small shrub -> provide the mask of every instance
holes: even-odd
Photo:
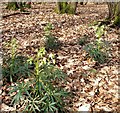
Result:
[[[47,35],[51,35],[51,30],[54,29],[53,25],[50,23],[49,23],[45,26],[44,31],[45,29],[45,37]]]
[[[102,26],[96,25],[95,27],[94,25],[95,35],[97,38],[98,39],[99,39],[104,35],[105,31],[105,26],[103,24]]]
[[[91,44],[87,45],[85,48],[86,52],[88,52],[91,57],[95,59],[94,60],[102,64],[103,63],[105,63],[107,57],[106,54],[99,49],[97,49],[99,48]]]
[[[85,51],[88,52],[91,57],[95,59],[94,60],[102,64],[103,63],[105,63],[107,59],[108,55],[108,53],[107,55],[108,51],[106,43],[102,40],[102,36],[103,36],[105,31],[104,30],[104,26],[102,25],[103,26],[98,27],[100,26],[95,26],[95,28],[96,34],[94,35],[98,38],[91,44],[89,44],[83,49],[87,50]]]
[[[11,90],[10,94],[14,92],[16,92],[16,93],[12,98],[12,104],[17,105],[15,104],[20,104],[24,105],[24,111],[33,112],[38,113],[36,112],[42,113],[46,113],[50,112],[54,113],[56,112],[60,112],[60,113],[64,111],[64,108],[63,97],[67,96],[67,93],[63,90],[61,88],[57,88],[56,86],[52,81],[57,79],[60,80],[64,78],[65,76],[65,74],[54,66],[55,63],[53,54],[47,55],[46,52],[45,48],[41,48],[38,52],[36,56],[33,58],[29,59],[29,63],[35,62],[34,63],[35,65],[33,78],[28,80],[29,81],[25,82],[23,80],[22,84],[17,83],[17,85],[12,87]]]
[[[52,36],[46,36],[46,39],[45,46],[47,50],[55,50],[59,48],[60,44],[57,38]]]
[[[17,52],[17,46],[18,48],[17,41],[14,37],[8,45],[9,47],[10,45],[10,48],[8,52],[10,55],[7,54],[7,56],[4,56],[3,61],[3,67],[2,72],[3,74],[3,78],[7,78],[7,81],[13,82],[16,81],[16,80],[26,76],[29,76],[30,75],[30,71],[28,67],[28,65],[27,58],[23,57],[24,56],[19,56]]]
[[[60,47],[60,43],[56,37],[52,36],[51,31],[53,28],[52,24],[49,23],[45,28],[45,48],[48,50],[54,50],[59,48]]]

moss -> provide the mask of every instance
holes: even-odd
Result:
[[[61,2],[60,5],[60,12],[57,6],[54,11],[57,13],[64,14],[64,13],[71,14],[75,14],[75,9],[72,5],[65,2]]]
[[[8,3],[8,4],[6,8],[7,9],[8,9],[11,10],[9,9],[14,10],[18,10],[19,8],[16,2],[12,2]]]
[[[116,16],[114,20],[114,25],[118,25],[119,27],[120,23],[120,16]]]
[[[54,10],[54,12],[59,14],[59,11],[57,7],[55,7]]]
[[[69,5],[67,9],[67,13],[70,14],[75,14],[75,8],[70,5]]]

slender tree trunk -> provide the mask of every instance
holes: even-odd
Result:
[[[61,11],[61,3],[59,2],[57,2],[57,8],[59,14]]]

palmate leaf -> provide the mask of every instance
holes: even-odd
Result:
[[[40,106],[40,97],[39,96],[32,98],[31,95],[28,99],[27,97],[28,102],[27,100],[27,105],[25,109],[27,110],[28,109],[30,111],[34,111],[36,113],[36,109],[38,111],[40,111],[39,104]]]

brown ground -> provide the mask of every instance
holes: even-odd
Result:
[[[68,74],[67,80],[67,84],[63,86],[69,91],[75,95],[73,97],[69,97],[67,109],[74,111],[92,110],[93,111],[104,111],[119,112],[119,105],[118,101],[119,97],[118,88],[118,70],[119,56],[118,52],[120,33],[120,29],[116,29],[110,28],[107,30],[107,34],[103,38],[110,43],[111,52],[111,56],[108,62],[102,65],[96,66],[94,61],[89,59],[85,58],[86,54],[83,49],[83,47],[78,44],[76,39],[81,38],[85,35],[89,36],[89,42],[95,39],[94,29],[88,26],[95,21],[104,19],[108,13],[106,5],[99,5],[89,4],[85,6],[78,6],[77,13],[76,15],[71,15],[63,14],[59,15],[54,12],[55,3],[49,3],[44,4],[33,4],[32,9],[29,9],[30,13],[29,15],[23,14],[19,14],[7,17],[2,19],[3,28],[2,31],[3,33],[1,37],[3,41],[3,43],[9,40],[14,37],[19,41],[20,47],[20,52],[22,49],[22,54],[33,54],[34,50],[37,46],[35,45],[41,46],[41,41],[40,41],[44,34],[44,26],[49,22],[53,24],[55,28],[52,32],[54,36],[58,37],[59,40],[63,43],[62,47],[58,50],[53,52],[58,55],[58,67]],[[5,97],[3,98],[2,111],[8,108],[8,112],[11,108],[5,105],[7,100],[7,94],[4,94],[4,90],[1,96]],[[15,12],[13,11],[9,11],[3,8],[3,15],[12,14]],[[93,70],[93,66],[96,70],[96,72],[91,72],[88,70]],[[28,50],[26,49],[29,45],[31,47]]]

